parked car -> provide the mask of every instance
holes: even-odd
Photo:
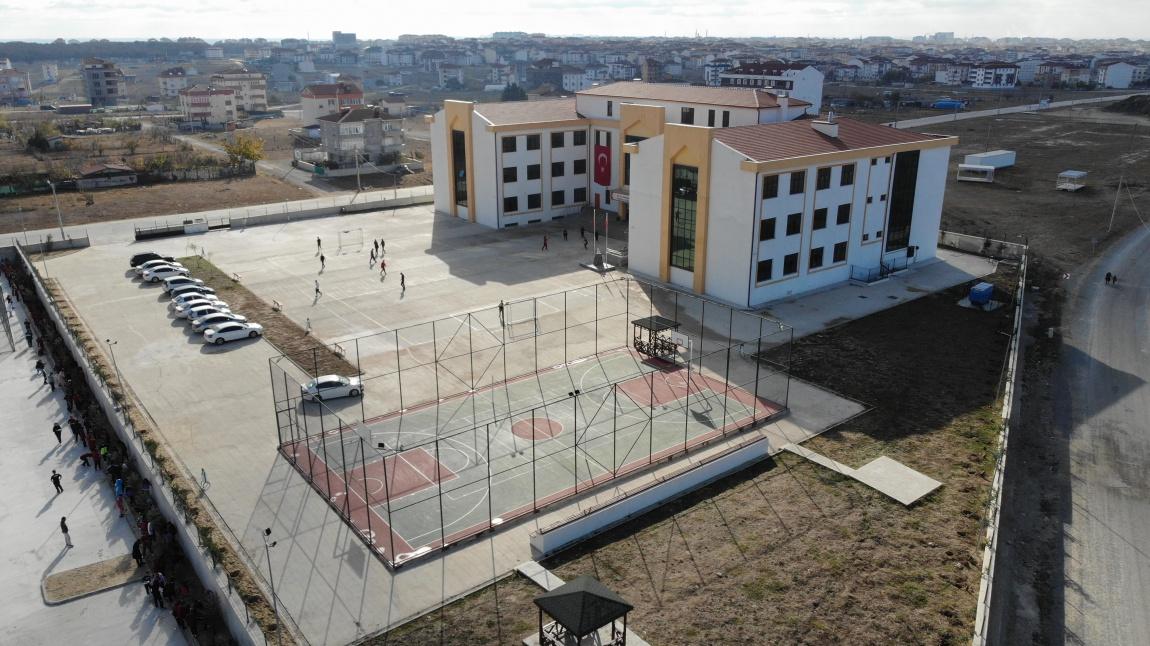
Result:
[[[201,308],[208,307],[221,311],[231,311],[227,303],[219,300],[195,299],[178,306],[173,309],[173,313],[180,318],[188,318],[188,312]]]
[[[163,279],[163,286],[165,291],[171,292],[173,288],[180,286],[188,285],[203,286],[203,281],[200,279],[196,279],[185,275],[173,277]]]
[[[363,385],[360,377],[345,377],[337,375],[326,375],[314,379],[305,384],[300,386],[301,396],[304,400],[317,401],[345,397],[353,397],[360,396],[363,392]]]
[[[193,283],[189,283],[174,286],[167,290],[171,296],[176,297],[190,294],[209,295],[215,295],[215,290],[209,287]]]
[[[200,333],[212,326],[232,322],[236,322],[243,323],[247,322],[247,317],[229,312],[215,312],[192,320],[192,327],[195,332]]]
[[[185,277],[189,275],[190,271],[183,267],[178,267],[167,265],[163,265],[146,271],[142,274],[142,278],[146,281],[155,283],[169,278],[178,277]]]
[[[220,324],[207,328],[203,333],[206,341],[217,345],[226,342],[246,338],[253,338],[261,335],[263,331],[263,327],[256,323],[229,322]]]
[[[174,257],[164,256],[151,251],[147,252],[143,252],[133,255],[130,259],[130,267],[136,267],[145,262],[153,260],[162,260],[170,262],[174,262],[175,261]]]
[[[161,259],[156,259],[154,260],[150,260],[140,264],[135,269],[136,274],[142,276],[145,272],[162,267],[168,266],[181,268],[185,268],[182,264],[174,261],[169,261]]]
[[[221,300],[213,294],[205,294],[197,292],[186,292],[172,298],[168,306],[170,310],[174,310],[178,307],[192,301],[205,300],[211,302],[218,302]]]
[[[199,305],[183,310],[179,310],[175,313],[177,317],[191,321],[213,313],[226,313],[231,311],[225,307],[220,307],[208,304],[209,305]]]

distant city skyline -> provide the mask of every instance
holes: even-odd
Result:
[[[448,8],[368,9],[353,4],[325,7],[296,0],[251,0],[245,3],[205,0],[194,5],[161,3],[149,0],[50,0],[47,4],[28,0],[0,0],[0,40],[105,39],[124,40],[191,36],[209,40],[262,37],[271,40],[293,37],[326,40],[334,30],[355,32],[362,39],[390,39],[402,34],[443,34],[456,37],[485,37],[496,31],[542,32],[550,36],[581,35],[629,37],[662,36],[861,38],[883,36],[905,39],[937,32],[954,32],[956,37],[1028,37],[1087,39],[1150,39],[1146,21],[1130,19],[1145,14],[1144,0],[1111,0],[1102,12],[1069,0],[1019,0],[1009,3],[973,0],[820,0],[787,6],[769,6],[750,0],[711,2],[704,0],[494,0]]]

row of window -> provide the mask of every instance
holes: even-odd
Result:
[[[504,136],[502,140],[502,153],[513,153],[518,151],[518,136]],[[530,134],[525,136],[525,149],[529,151],[541,149],[541,134]],[[550,134],[551,148],[561,148],[565,146],[567,132],[554,132]],[[571,131],[572,146],[585,146],[587,132],[582,130]]]
[[[759,235],[759,241],[772,240],[776,238],[777,218],[773,217],[760,220]],[[787,216],[786,223],[786,236],[799,235],[802,231],[802,213],[792,213]],[[828,208],[814,209],[812,221],[812,230],[820,230],[826,228],[828,217]],[[836,225],[850,224],[852,208],[850,202],[838,206],[836,216]]]
[[[789,172],[789,194],[793,195],[805,193],[806,170]],[[762,199],[768,199],[778,197],[779,193],[779,175],[770,175],[763,178],[762,193]],[[823,167],[816,170],[816,190],[823,190],[831,187],[832,173],[832,167]],[[841,165],[839,186],[846,186],[853,185],[855,177],[855,164]],[[872,159],[872,164],[877,160]]]
[[[774,276],[773,258],[758,261],[756,268],[756,283],[761,283],[772,280]],[[825,265],[825,253],[826,247],[816,247],[809,250],[808,258],[808,270],[818,269]],[[798,273],[799,259],[799,252],[784,255],[781,276],[790,276]],[[833,245],[830,265],[846,262],[848,242],[844,241]]]
[[[518,167],[503,167],[503,183],[512,183],[519,180],[519,176]],[[557,161],[551,163],[551,177],[560,177],[565,176],[567,167],[565,161]],[[526,180],[535,180],[540,178],[541,164],[531,164],[526,166]],[[586,159],[580,159],[571,161],[573,175],[586,175]]]
[[[551,192],[551,207],[581,204],[587,202],[587,190],[584,186],[572,190],[570,204],[566,199],[566,190],[556,190]],[[519,196],[508,196],[503,199],[503,210],[505,214],[512,214],[520,210]],[[536,210],[542,208],[542,193],[535,193],[527,196],[526,203],[526,210]]]

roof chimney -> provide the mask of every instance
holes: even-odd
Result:
[[[827,116],[825,120],[815,120],[811,121],[812,128],[822,134],[832,138],[838,138],[839,132],[838,133],[839,126],[833,111],[828,111]]]
[[[780,108],[782,108],[784,111],[789,108],[789,94],[785,91],[778,91],[776,94],[776,100]]]

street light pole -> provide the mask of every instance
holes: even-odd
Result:
[[[117,361],[114,352],[114,346],[118,345],[118,341],[114,341],[110,339],[105,339],[106,344],[108,345],[110,354],[117,377],[117,382],[122,396],[124,386],[122,376],[119,370]]]
[[[274,581],[274,574],[272,567],[270,556],[270,549],[276,546],[277,541],[272,541],[269,543],[268,539],[271,533],[271,528],[265,528],[263,535],[263,539],[267,558],[269,580],[273,604],[273,610],[276,620],[276,640],[277,644],[281,644],[280,633],[280,621],[278,613],[278,600],[275,592]]]
[[[65,235],[61,212],[58,201],[56,190],[53,182],[48,179],[48,183],[51,189],[56,212],[57,212],[58,220],[61,236],[61,243],[65,239]]]

